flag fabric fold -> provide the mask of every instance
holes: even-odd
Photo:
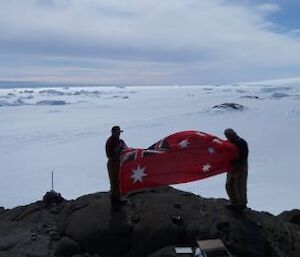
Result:
[[[173,184],[184,183],[202,179],[225,172],[231,172],[233,168],[231,164],[234,159],[238,157],[238,150],[236,146],[215,136],[199,131],[182,131],[166,137],[146,149],[139,149],[127,148],[121,153],[120,174],[120,192],[123,194],[140,189],[162,186]]]

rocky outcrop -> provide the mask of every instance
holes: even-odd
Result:
[[[281,220],[292,223],[296,224],[300,226],[300,210],[295,209],[290,211],[285,211],[278,216]]]
[[[237,257],[280,257],[284,256],[295,257],[300,256],[300,226],[288,217],[298,215],[299,210],[294,211],[292,216],[289,212],[276,216],[263,212],[258,212],[248,209],[240,213],[229,210],[224,206],[229,202],[223,199],[208,199],[189,193],[168,188],[151,189],[137,192],[127,196],[124,204],[118,207],[111,206],[108,193],[97,193],[83,196],[75,200],[69,201],[62,199],[54,201],[40,201],[27,206],[18,207],[10,210],[5,209],[0,212],[0,257],[39,256],[75,257],[94,257],[115,256],[138,257],[149,256],[153,257],[164,256],[175,256],[174,246],[184,245],[195,246],[196,240],[221,238],[233,255]]]
[[[240,104],[234,103],[221,103],[223,104],[216,105],[211,108],[211,110],[220,111],[230,110],[231,111],[241,111],[247,109],[246,107]]]

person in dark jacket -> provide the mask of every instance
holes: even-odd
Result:
[[[236,160],[234,160],[233,165],[234,169],[233,172],[227,172],[226,190],[229,197],[230,203],[227,207],[237,210],[242,210],[246,208],[248,200],[247,199],[247,188],[248,166],[248,155],[249,151],[247,141],[241,138],[233,129],[229,128],[224,131],[224,133],[229,142],[235,145],[239,149],[239,154]]]
[[[122,131],[119,126],[113,126],[111,130],[111,136],[107,139],[106,144],[106,154],[108,159],[107,166],[110,182],[110,189],[111,187],[110,193],[111,203],[113,204],[117,204],[121,203],[120,198],[119,182],[120,162],[120,157],[121,151],[127,147],[125,143],[121,138],[120,140],[120,135]]]

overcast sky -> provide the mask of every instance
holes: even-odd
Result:
[[[225,83],[293,77],[300,77],[300,1],[296,0],[259,1],[254,0],[101,0],[9,0],[0,2],[0,80],[25,81],[47,81],[110,84],[189,84]]]

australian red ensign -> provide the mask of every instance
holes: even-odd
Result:
[[[120,174],[120,190],[122,194],[139,189],[189,182],[201,179],[219,174],[223,172],[232,172],[232,162],[238,155],[238,150],[235,145],[209,134],[198,131],[183,131],[171,135],[164,138],[146,149],[138,149],[128,148],[123,151],[121,155]]]

